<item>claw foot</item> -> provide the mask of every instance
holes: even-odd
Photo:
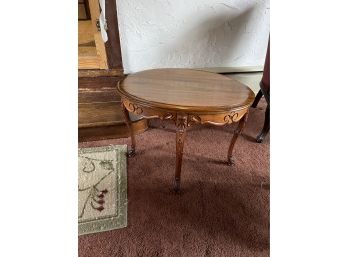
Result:
[[[179,193],[180,191],[180,180],[176,178],[174,184],[174,189],[175,193]]]
[[[234,165],[235,164],[233,159],[232,158],[231,156],[229,159],[228,157],[227,165],[230,166]]]
[[[130,149],[127,153],[127,157],[131,157],[130,158],[135,156],[135,149]]]
[[[257,136],[256,141],[258,143],[262,143],[264,139],[264,138],[263,134],[261,134]]]

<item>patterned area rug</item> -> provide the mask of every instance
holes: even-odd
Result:
[[[127,168],[126,157],[127,145],[110,145],[110,146],[90,148],[79,148],[78,155],[79,162],[78,167],[78,223],[79,235],[106,231],[126,227],[127,223]]]

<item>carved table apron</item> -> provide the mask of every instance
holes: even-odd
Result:
[[[231,140],[227,154],[227,165],[233,165],[232,154],[235,143],[239,135],[242,131],[247,120],[250,105],[252,104],[254,98],[254,94],[250,89],[243,85],[251,92],[245,101],[238,105],[226,108],[213,108],[197,106],[193,107],[181,106],[177,104],[175,106],[164,102],[152,102],[147,99],[142,98],[134,92],[130,93],[125,90],[125,86],[127,82],[127,78],[117,85],[117,92],[121,95],[122,107],[127,125],[131,133],[131,147],[127,155],[131,157],[135,155],[135,137],[132,128],[132,123],[128,112],[136,114],[148,119],[158,118],[164,120],[170,120],[174,122],[176,126],[176,164],[174,189],[177,193],[180,189],[180,181],[182,161],[184,142],[186,133],[186,129],[194,124],[211,124],[219,126],[239,122]],[[211,74],[206,72],[183,69],[162,69],[158,70],[151,70],[130,75],[134,78],[139,77],[139,84],[141,84],[142,74],[146,74],[143,85],[146,85],[145,81],[148,82],[150,72],[156,72],[151,79],[156,81],[157,77],[163,74],[157,72],[164,73],[170,71],[170,73],[177,71],[180,73],[180,76],[171,78],[167,73],[169,83],[190,76],[194,75],[198,72],[202,75],[202,73],[208,73],[209,76],[220,76],[226,79],[223,75]],[[205,89],[201,87],[199,92]],[[164,86],[164,91],[168,90]],[[150,91],[153,89],[149,86]],[[140,96],[142,91],[139,91]],[[172,94],[174,92],[167,92]],[[215,92],[208,92],[210,94]],[[155,93],[159,92],[154,90]],[[182,74],[184,71],[184,77]]]

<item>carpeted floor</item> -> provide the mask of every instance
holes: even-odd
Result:
[[[270,214],[269,199],[269,137],[261,144],[255,143],[254,139],[263,126],[264,113],[266,105],[263,98],[256,109],[251,109],[248,122],[243,134],[237,141],[234,153],[235,165],[231,167],[225,164],[227,151],[234,126],[217,127],[211,126],[199,126],[189,129],[185,143],[182,171],[181,194],[176,196],[173,191],[173,182],[175,166],[175,128],[170,122],[150,121],[151,128],[143,134],[136,136],[137,144],[137,155],[128,160],[128,228],[81,236],[79,238],[79,257],[106,257],[116,256],[120,257],[147,256],[185,256],[189,257],[200,256],[269,256],[269,218]],[[129,138],[104,141],[81,143],[79,147],[86,147],[129,143]]]

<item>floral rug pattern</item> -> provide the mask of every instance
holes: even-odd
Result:
[[[127,145],[109,145],[111,146],[88,148],[79,148],[78,155],[78,225],[79,235],[106,231],[126,227],[127,225],[127,174],[126,157]]]

